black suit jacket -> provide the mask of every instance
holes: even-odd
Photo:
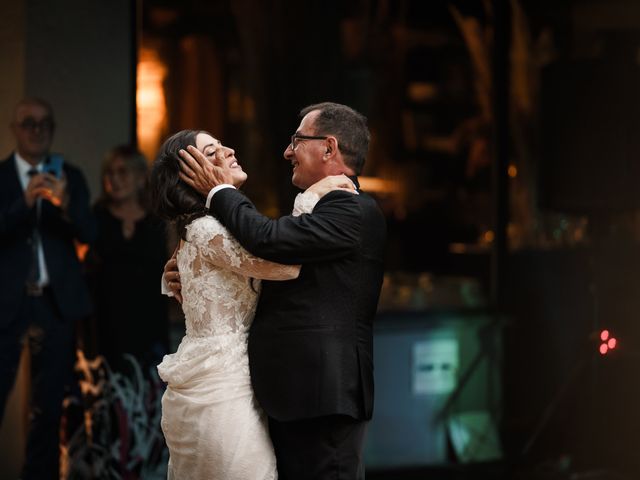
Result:
[[[252,382],[258,401],[269,416],[282,421],[344,413],[357,419],[371,419],[373,407],[372,327],[383,277],[383,254],[386,232],[384,216],[374,200],[365,194],[355,195],[340,191],[330,192],[317,203],[311,215],[287,216],[274,220],[261,215],[243,194],[233,189],[223,189],[214,195],[211,210],[247,250],[259,257],[284,264],[303,264],[298,279],[282,282],[264,281],[256,314],[249,336],[249,353]]]
[[[67,215],[47,201],[42,201],[40,221],[40,230],[47,269],[53,294],[61,315],[66,322],[81,318],[90,312],[89,296],[75,248],[74,239],[84,243],[93,242],[96,232],[95,222],[89,208],[89,193],[85,179],[80,170],[66,163],[63,168],[67,178],[67,191],[70,197]],[[30,210],[26,204],[13,155],[0,163],[0,329],[5,328],[13,322],[25,297],[25,285],[31,262],[31,235],[35,214],[35,207]]]

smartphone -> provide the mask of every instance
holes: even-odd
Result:
[[[62,156],[58,154],[51,154],[45,162],[43,169],[43,173],[48,173],[53,175],[57,178],[61,178],[62,174],[63,166],[64,161]]]

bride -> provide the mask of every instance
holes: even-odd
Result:
[[[168,479],[191,479],[268,480],[277,478],[276,461],[267,429],[266,418],[255,400],[250,381],[247,351],[247,338],[258,300],[261,280],[292,280],[300,273],[300,265],[282,265],[258,258],[247,252],[215,218],[209,215],[205,207],[205,199],[179,178],[179,151],[192,144],[213,162],[225,162],[233,171],[234,187],[240,187],[248,177],[236,159],[234,150],[222,145],[220,141],[205,131],[182,130],[165,141],[153,166],[150,181],[153,205],[157,214],[174,223],[180,242],[177,259],[182,287],[182,307],[185,315],[186,333],[175,353],[165,356],[158,368],[160,376],[168,385],[162,399],[162,426],[169,452]],[[297,196],[293,215],[311,212],[319,198],[330,191],[341,187],[334,177],[328,177]]]

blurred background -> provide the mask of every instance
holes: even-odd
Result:
[[[0,6],[0,124],[9,125],[14,105],[25,95],[38,95],[53,103],[57,124],[54,148],[85,172],[94,200],[100,192],[100,167],[104,153],[116,144],[135,143],[151,162],[164,138],[182,128],[206,129],[234,149],[249,178],[244,190],[263,212],[273,217],[289,213],[296,191],[290,183],[291,167],[281,156],[299,122],[298,111],[308,104],[328,100],[346,104],[367,115],[373,139],[360,185],[378,199],[388,221],[386,271],[375,330],[376,406],[365,450],[368,478],[640,479],[640,457],[635,453],[640,432],[640,328],[635,317],[640,311],[640,162],[640,2],[632,0],[142,0],[13,0]],[[26,431],[28,378],[21,374],[0,431],[0,450],[8,468],[19,468]],[[185,327],[175,303],[170,312],[172,346],[177,345]],[[14,145],[8,129],[0,129],[0,147],[8,156]],[[100,477],[95,471],[84,478],[164,478],[152,476]]]

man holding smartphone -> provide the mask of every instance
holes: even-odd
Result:
[[[80,170],[62,161],[61,157],[49,154],[55,126],[52,107],[45,101],[37,98],[25,98],[15,108],[11,129],[16,141],[15,151],[4,161],[0,162],[0,409],[2,417],[7,398],[13,386],[23,346],[28,346],[31,363],[30,425],[22,479],[57,479],[59,470],[59,430],[65,382],[72,368],[74,352],[73,337],[74,323],[90,313],[89,295],[75,251],[75,242],[87,243],[94,240],[96,229],[89,207],[89,193],[85,179]]]

